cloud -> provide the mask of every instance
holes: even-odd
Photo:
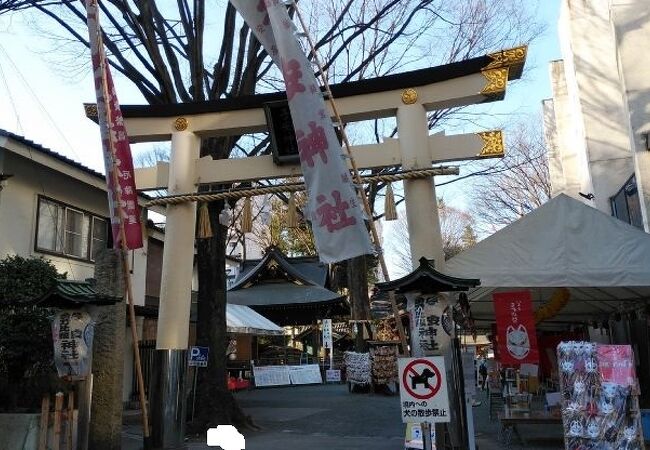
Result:
[[[243,435],[239,433],[235,427],[231,425],[220,425],[215,428],[208,429],[207,434],[207,446],[218,446],[225,450],[245,450],[245,439]]]

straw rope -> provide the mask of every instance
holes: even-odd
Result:
[[[190,202],[201,201],[208,202],[226,199],[237,199],[262,195],[283,193],[290,192],[297,192],[305,190],[305,183],[288,183],[279,185],[251,188],[233,189],[224,191],[200,193],[182,194],[161,197],[151,200],[144,205],[147,207],[165,205],[175,205]],[[407,179],[419,179],[442,175],[458,175],[459,171],[458,167],[442,167],[405,171],[386,174],[373,175],[361,177],[361,181],[366,184],[380,182],[394,182]]]

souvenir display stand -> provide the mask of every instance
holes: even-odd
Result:
[[[399,341],[368,341],[370,349],[368,353],[344,352],[344,358],[346,378],[349,391],[353,390],[354,386],[369,386],[374,390],[375,387],[381,385],[389,385],[395,382],[395,393],[398,389],[397,382],[398,372],[397,361]]]
[[[561,342],[557,348],[557,352],[560,375],[561,406],[566,450],[598,449],[607,450],[645,450],[638,399],[639,388],[634,369],[634,358],[630,345],[603,345],[586,342]]]
[[[373,388],[378,385],[388,385],[394,383],[395,387],[394,392],[398,392],[398,369],[397,362],[399,341],[369,341],[370,350],[372,381]]]
[[[371,361],[369,353],[361,353],[346,351],[344,354],[344,359],[346,374],[346,379],[349,391],[352,391],[355,386],[366,386],[370,385],[372,381],[371,376]]]

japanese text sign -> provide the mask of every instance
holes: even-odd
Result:
[[[323,344],[323,348],[331,349],[333,344],[332,341],[332,319],[324,319],[322,323]]]
[[[357,194],[350,178],[349,170],[322,94],[311,65],[294,34],[296,30],[283,1],[277,0],[231,0],[232,5],[236,8],[277,65],[284,78],[289,106],[296,135],[302,171],[308,194],[308,212],[306,216],[312,223],[312,231],[321,261],[331,263],[373,252]]]
[[[94,323],[89,315],[84,312],[63,310],[56,313],[52,322],[52,334],[54,346],[54,359],[59,377],[71,377],[77,379],[86,377],[90,372],[90,366],[94,328]]]
[[[450,422],[449,402],[446,375],[444,363],[444,357],[437,357],[409,358],[399,358],[398,362],[399,368],[400,399],[402,419],[404,423],[427,423]]]
[[[142,248],[143,242],[141,223],[132,157],[123,117],[115,90],[108,62],[105,56],[100,31],[97,0],[87,0],[87,20],[97,103],[97,111],[103,149],[108,195],[114,247],[121,248],[120,221],[124,227],[126,245],[128,249]]]
[[[410,314],[412,354],[430,356],[443,354],[449,345],[453,328],[453,322],[448,306],[437,296],[425,296],[414,293],[410,293],[406,295],[407,299],[407,310]]]
[[[493,293],[493,300],[496,319],[500,362],[505,365],[517,365],[523,363],[539,363],[539,357],[531,295],[529,291]]]

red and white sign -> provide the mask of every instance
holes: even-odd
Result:
[[[403,358],[398,359],[399,370],[400,398],[403,423],[426,423],[450,422],[449,402],[444,362],[444,357],[439,356],[435,357]]]
[[[631,345],[598,345],[597,350],[598,366],[603,382],[609,382],[624,386],[634,386],[636,377],[635,372],[635,364],[633,351]]]
[[[520,292],[493,293],[493,300],[496,319],[498,338],[498,347],[499,361],[504,365],[517,365],[523,363],[539,363],[539,357],[535,325],[530,291],[518,291]]]
[[[143,247],[143,241],[139,207],[131,151],[121,111],[115,90],[108,62],[105,57],[100,31],[97,0],[87,0],[87,20],[96,93],[98,118],[103,148],[114,248],[121,248],[120,221],[124,227],[126,246],[129,250]]]
[[[360,204],[341,146],[333,126],[329,110],[325,103],[311,63],[307,58],[295,36],[296,28],[288,14],[285,4],[279,0],[231,0],[257,38],[263,45],[282,73],[298,146],[302,170],[308,194],[308,217],[311,221],[315,242],[321,261],[328,263],[336,262],[373,252]]]

